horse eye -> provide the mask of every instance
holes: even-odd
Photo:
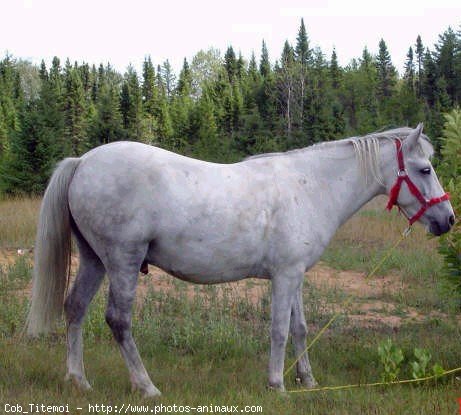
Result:
[[[420,173],[425,174],[427,175],[431,173],[431,168],[427,167],[428,168],[424,168],[420,170]]]

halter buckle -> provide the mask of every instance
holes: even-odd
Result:
[[[407,173],[405,169],[402,169],[398,171],[397,176],[400,177],[406,177],[407,175]]]
[[[404,230],[403,235],[403,237],[406,237],[411,233],[412,229],[411,225],[410,225]]]

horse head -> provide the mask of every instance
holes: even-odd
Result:
[[[383,170],[385,183],[389,196],[388,207],[389,211],[396,204],[409,220],[410,225],[417,221],[421,222],[433,234],[438,236],[449,231],[455,221],[454,213],[449,200],[449,195],[445,193],[438,179],[430,160],[434,150],[427,137],[422,132],[424,125],[420,124],[403,139],[399,138],[395,139],[394,162],[388,164]]]

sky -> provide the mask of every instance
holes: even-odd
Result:
[[[311,47],[319,46],[329,60],[334,47],[341,65],[346,65],[354,58],[360,57],[365,46],[373,53],[377,53],[379,40],[384,38],[396,68],[402,71],[408,49],[420,34],[424,44],[432,49],[440,34],[450,26],[456,30],[461,29],[461,0],[408,0],[363,1],[355,0],[264,0],[192,0],[188,1],[166,0],[72,0],[0,0],[0,57],[7,53],[37,63],[44,59],[49,63],[53,56],[96,64],[109,62],[118,70],[123,72],[131,62],[135,68],[140,68],[145,57],[150,55],[155,65],[168,59],[177,72],[185,56],[190,61],[200,49],[219,48],[222,55],[230,44],[248,60],[253,50],[259,60],[262,39],[266,41],[272,63],[280,56],[285,40],[295,45],[300,19],[304,19]]]

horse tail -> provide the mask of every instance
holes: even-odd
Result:
[[[81,161],[77,158],[67,158],[58,165],[51,178],[43,198],[39,219],[35,247],[35,255],[31,301],[26,324],[27,335],[34,336],[51,331],[55,322],[62,314],[64,298],[69,279],[71,247],[71,216],[68,203],[68,190],[76,169]]]

